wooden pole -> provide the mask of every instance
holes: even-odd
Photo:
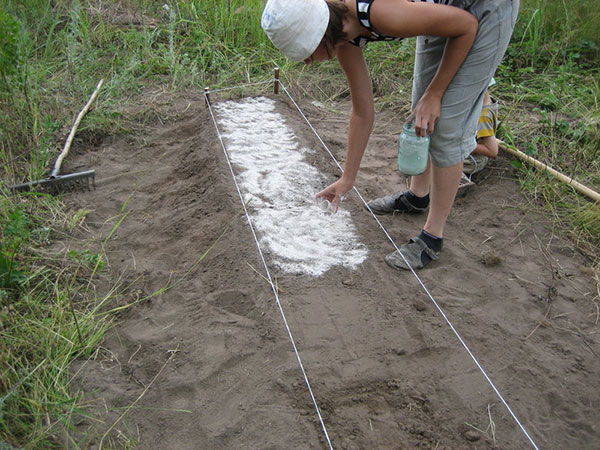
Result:
[[[66,141],[62,151],[56,161],[53,169],[51,173],[50,178],[58,176],[61,165],[63,160],[67,155],[69,151],[74,137],[77,129],[81,121],[88,111],[96,98],[98,94],[103,83],[103,78],[98,83],[93,93],[84,107],[80,112],[77,117],[72,127],[69,135]]]
[[[559,180],[571,186],[579,192],[585,195],[595,201],[600,203],[600,194],[597,192],[582,184],[563,174],[512,146],[504,142],[499,140],[499,147],[508,152],[516,156],[520,159],[535,166],[537,168],[546,171]]]
[[[279,69],[280,68],[276,67],[274,69],[274,94],[278,94],[279,92]]]

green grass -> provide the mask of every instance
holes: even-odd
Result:
[[[112,300],[109,296],[97,297],[89,288],[103,267],[102,253],[95,253],[89,249],[56,256],[49,246],[69,234],[78,219],[66,215],[62,204],[54,198],[44,195],[24,195],[18,202],[4,193],[1,202],[0,224],[2,232],[0,257],[0,443],[29,448],[57,448],[56,437],[68,429],[71,417],[79,412],[79,399],[69,392],[70,379],[69,366],[72,359],[89,357],[111,323],[111,318],[98,320],[95,308]]]
[[[507,142],[514,144],[526,153],[592,189],[600,193],[600,47],[600,40],[595,24],[600,23],[600,1],[578,2],[529,0],[522,2],[521,15],[511,46],[498,72],[499,93],[505,104],[505,123],[501,135]],[[533,198],[533,204],[539,206],[554,218],[558,228],[569,235],[598,265],[600,254],[600,204],[591,201],[564,184],[530,167],[515,163],[522,187]]]
[[[69,439],[72,416],[83,413],[82,400],[70,394],[69,364],[76,358],[87,358],[101,340],[115,312],[121,309],[118,284],[104,296],[89,288],[104,277],[102,248],[83,248],[57,255],[50,251],[56,243],[67,239],[87,212],[70,213],[58,199],[42,195],[11,196],[7,191],[7,185],[45,177],[63,144],[73,120],[101,78],[106,79],[96,105],[80,125],[77,136],[95,146],[107,135],[135,133],[142,122],[154,120],[155,113],[149,109],[130,113],[129,105],[138,104],[144,89],[155,84],[169,91],[201,93],[203,86],[220,87],[270,79],[274,65],[280,67],[283,80],[293,93],[326,103],[350,95],[341,71],[334,61],[308,67],[285,60],[269,43],[258,24],[263,0],[198,0],[178,1],[124,0],[51,2],[46,0],[4,0],[0,9],[0,339],[0,445],[35,449],[62,448]],[[510,49],[497,74],[496,95],[503,101],[501,138],[595,190],[600,192],[600,76],[599,0],[522,0],[521,13]],[[564,232],[598,264],[600,253],[600,207],[561,183],[532,168],[515,162],[514,174],[534,207],[546,212]],[[365,51],[376,95],[378,110],[393,108],[400,115],[408,113],[411,84],[413,40],[372,45]]]

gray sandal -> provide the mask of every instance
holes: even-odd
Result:
[[[463,162],[463,172],[468,175],[473,175],[481,171],[487,164],[489,160],[489,157],[479,154],[470,154]]]
[[[423,251],[432,260],[438,260],[440,252],[436,252],[427,246],[427,244],[419,237],[414,238],[410,239],[408,243],[404,244],[399,248],[400,252],[393,252],[385,257],[385,261],[391,268],[398,269],[410,270],[410,268],[417,269],[423,268],[429,261],[424,264],[422,260]]]

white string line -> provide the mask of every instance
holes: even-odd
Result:
[[[371,214],[395,249],[404,260],[415,277],[428,296],[467,352],[494,391],[534,448],[539,449],[537,445],[503,397],[484,369],[465,342],[447,316],[444,311],[401,252],[390,235],[371,209],[356,187],[352,187],[355,192]],[[291,96],[286,88],[280,80],[278,81],[280,85],[322,145],[329,154],[342,173],[343,169],[327,146],[298,105]]]
[[[213,93],[232,90],[237,89],[250,87],[265,84],[269,84],[273,82],[274,81],[270,79],[269,80],[261,81],[230,87],[215,88],[215,89],[211,88],[209,93]]]
[[[298,363],[308,390],[315,410],[318,416],[320,424],[330,449],[333,450],[333,448],[323,419],[304,367],[298,350],[279,298],[278,291],[272,279],[271,274],[265,259],[256,234],[255,229],[249,214],[241,191],[236,179],[228,153],[217,124],[210,102],[207,96],[208,92],[205,92],[204,96],[223,151],[236,189],[239,196],[262,263],[273,292],[279,310]]]

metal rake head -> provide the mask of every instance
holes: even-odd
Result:
[[[95,189],[95,170],[90,170],[66,175],[60,175],[41,180],[21,184],[9,187],[13,193],[33,191],[45,192],[53,195],[80,190],[88,190]]]

